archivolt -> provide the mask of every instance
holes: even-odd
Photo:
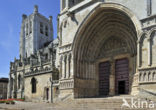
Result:
[[[140,33],[141,27],[140,23],[134,15],[126,8],[118,4],[112,4],[108,3],[110,4],[101,4],[94,9],[87,17],[81,25],[76,34],[73,45],[74,69],[74,73],[79,77],[83,78],[85,76],[86,78],[86,72],[89,71],[89,67],[93,67],[97,56],[100,51],[101,47],[105,41],[109,38],[113,36],[116,37],[120,37],[120,38],[125,40],[129,49],[129,50],[132,55],[136,55],[137,49],[137,44],[138,36]],[[90,63],[93,66],[89,66]]]

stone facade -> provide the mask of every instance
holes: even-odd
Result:
[[[20,59],[15,58],[14,62],[10,62],[10,78],[9,85],[8,98],[24,98],[28,101],[46,101],[51,102],[53,97],[54,99],[57,94],[58,94],[58,84],[54,84],[58,82],[59,74],[58,76],[58,71],[55,67],[56,52],[57,44],[58,40],[53,40],[53,35],[52,18],[50,15],[49,20],[38,12],[38,6],[34,6],[34,13],[29,16],[23,15],[20,38]],[[55,93],[52,90],[57,90]]]
[[[7,95],[8,83],[8,78],[0,78],[0,99],[7,99]]]
[[[54,94],[50,96],[56,99],[63,100],[67,98],[74,98],[95,97],[105,95],[114,95],[127,94],[145,96],[154,96],[156,88],[156,61],[155,57],[156,51],[156,39],[155,35],[156,29],[156,7],[155,9],[156,2],[153,0],[60,0],[61,4],[60,13],[58,16],[58,34],[57,32],[58,47],[56,41],[51,42],[51,43],[43,48],[40,48],[43,43],[51,41],[53,39],[41,40],[36,40],[41,34],[32,34],[32,40],[24,39],[27,36],[23,36],[25,28],[22,27],[21,31],[20,50],[20,60],[15,59],[15,63],[11,63],[10,74],[10,89],[11,87],[10,96],[21,96],[31,100],[33,99],[42,100],[46,99],[46,95],[52,84],[51,91],[50,93],[56,93],[57,95]],[[18,89],[18,77],[20,73],[23,80],[20,84],[22,84],[21,89]],[[28,16],[27,18],[24,14],[22,26],[27,22]],[[37,86],[36,90],[36,94],[32,93],[32,86]],[[34,12],[30,17],[35,15],[38,16],[37,6]],[[53,80],[49,80],[53,75],[57,76],[59,71],[59,78],[53,78]],[[38,27],[33,27],[33,32],[41,28],[37,26]],[[43,19],[48,22],[50,26],[52,21]],[[35,17],[33,23],[38,22]],[[33,81],[37,85],[31,85]],[[52,33],[51,26],[49,34]],[[51,83],[54,79],[55,84]],[[30,44],[26,44],[28,40]],[[27,46],[32,48],[30,50]],[[49,59],[45,61],[46,57]],[[12,83],[15,86],[11,86]]]
[[[152,93],[156,90],[155,73],[155,28],[156,10],[154,6],[156,3],[154,0],[60,0],[61,6],[60,14],[58,18],[58,22],[59,26],[58,28],[59,50],[58,48],[59,57],[56,61],[60,71],[60,93],[59,97],[61,98],[69,96],[77,98],[80,97],[91,97],[100,96],[99,91],[101,88],[106,89],[108,88],[108,95],[117,95],[121,93],[115,92],[125,88],[120,88],[122,81],[129,82],[124,86],[128,86],[128,94],[135,95],[143,95]],[[103,84],[108,84],[109,87],[101,86],[99,82],[101,78],[99,78],[100,74],[100,70],[99,65],[104,62],[109,62],[110,66],[108,74],[107,72],[109,78],[104,77],[103,81],[104,80],[108,79],[108,82]],[[128,59],[127,66],[128,64],[128,75],[126,80],[124,77],[124,71],[126,71],[121,61],[121,65],[116,62],[125,58]],[[71,63],[69,63],[67,59],[68,55],[71,55]],[[70,78],[64,76],[69,76],[70,73]],[[70,65],[70,72],[68,69]],[[101,73],[104,74],[105,72]]]

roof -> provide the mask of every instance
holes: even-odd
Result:
[[[8,78],[0,78],[0,82],[3,82],[8,83],[9,78],[8,80]]]

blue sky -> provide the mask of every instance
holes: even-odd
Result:
[[[1,0],[0,7],[0,77],[8,77],[10,61],[14,61],[14,57],[19,58],[19,44],[20,30],[22,19],[22,14],[26,14],[29,15],[33,12],[34,6],[34,5],[38,5],[39,7],[39,13],[40,13],[45,16],[48,17],[51,15],[53,16],[53,20],[54,34],[55,38],[57,36],[56,31],[57,33],[57,16],[59,12],[60,7],[59,0]]]

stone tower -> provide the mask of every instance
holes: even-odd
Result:
[[[22,16],[22,23],[20,37],[20,56],[22,59],[30,56],[31,55],[36,53],[37,51],[38,50],[44,47],[50,43],[53,39],[53,31],[52,20],[52,16],[49,17],[49,19],[45,17],[38,12],[38,7],[36,4],[34,7],[34,12],[29,16],[28,16],[24,14]]]

